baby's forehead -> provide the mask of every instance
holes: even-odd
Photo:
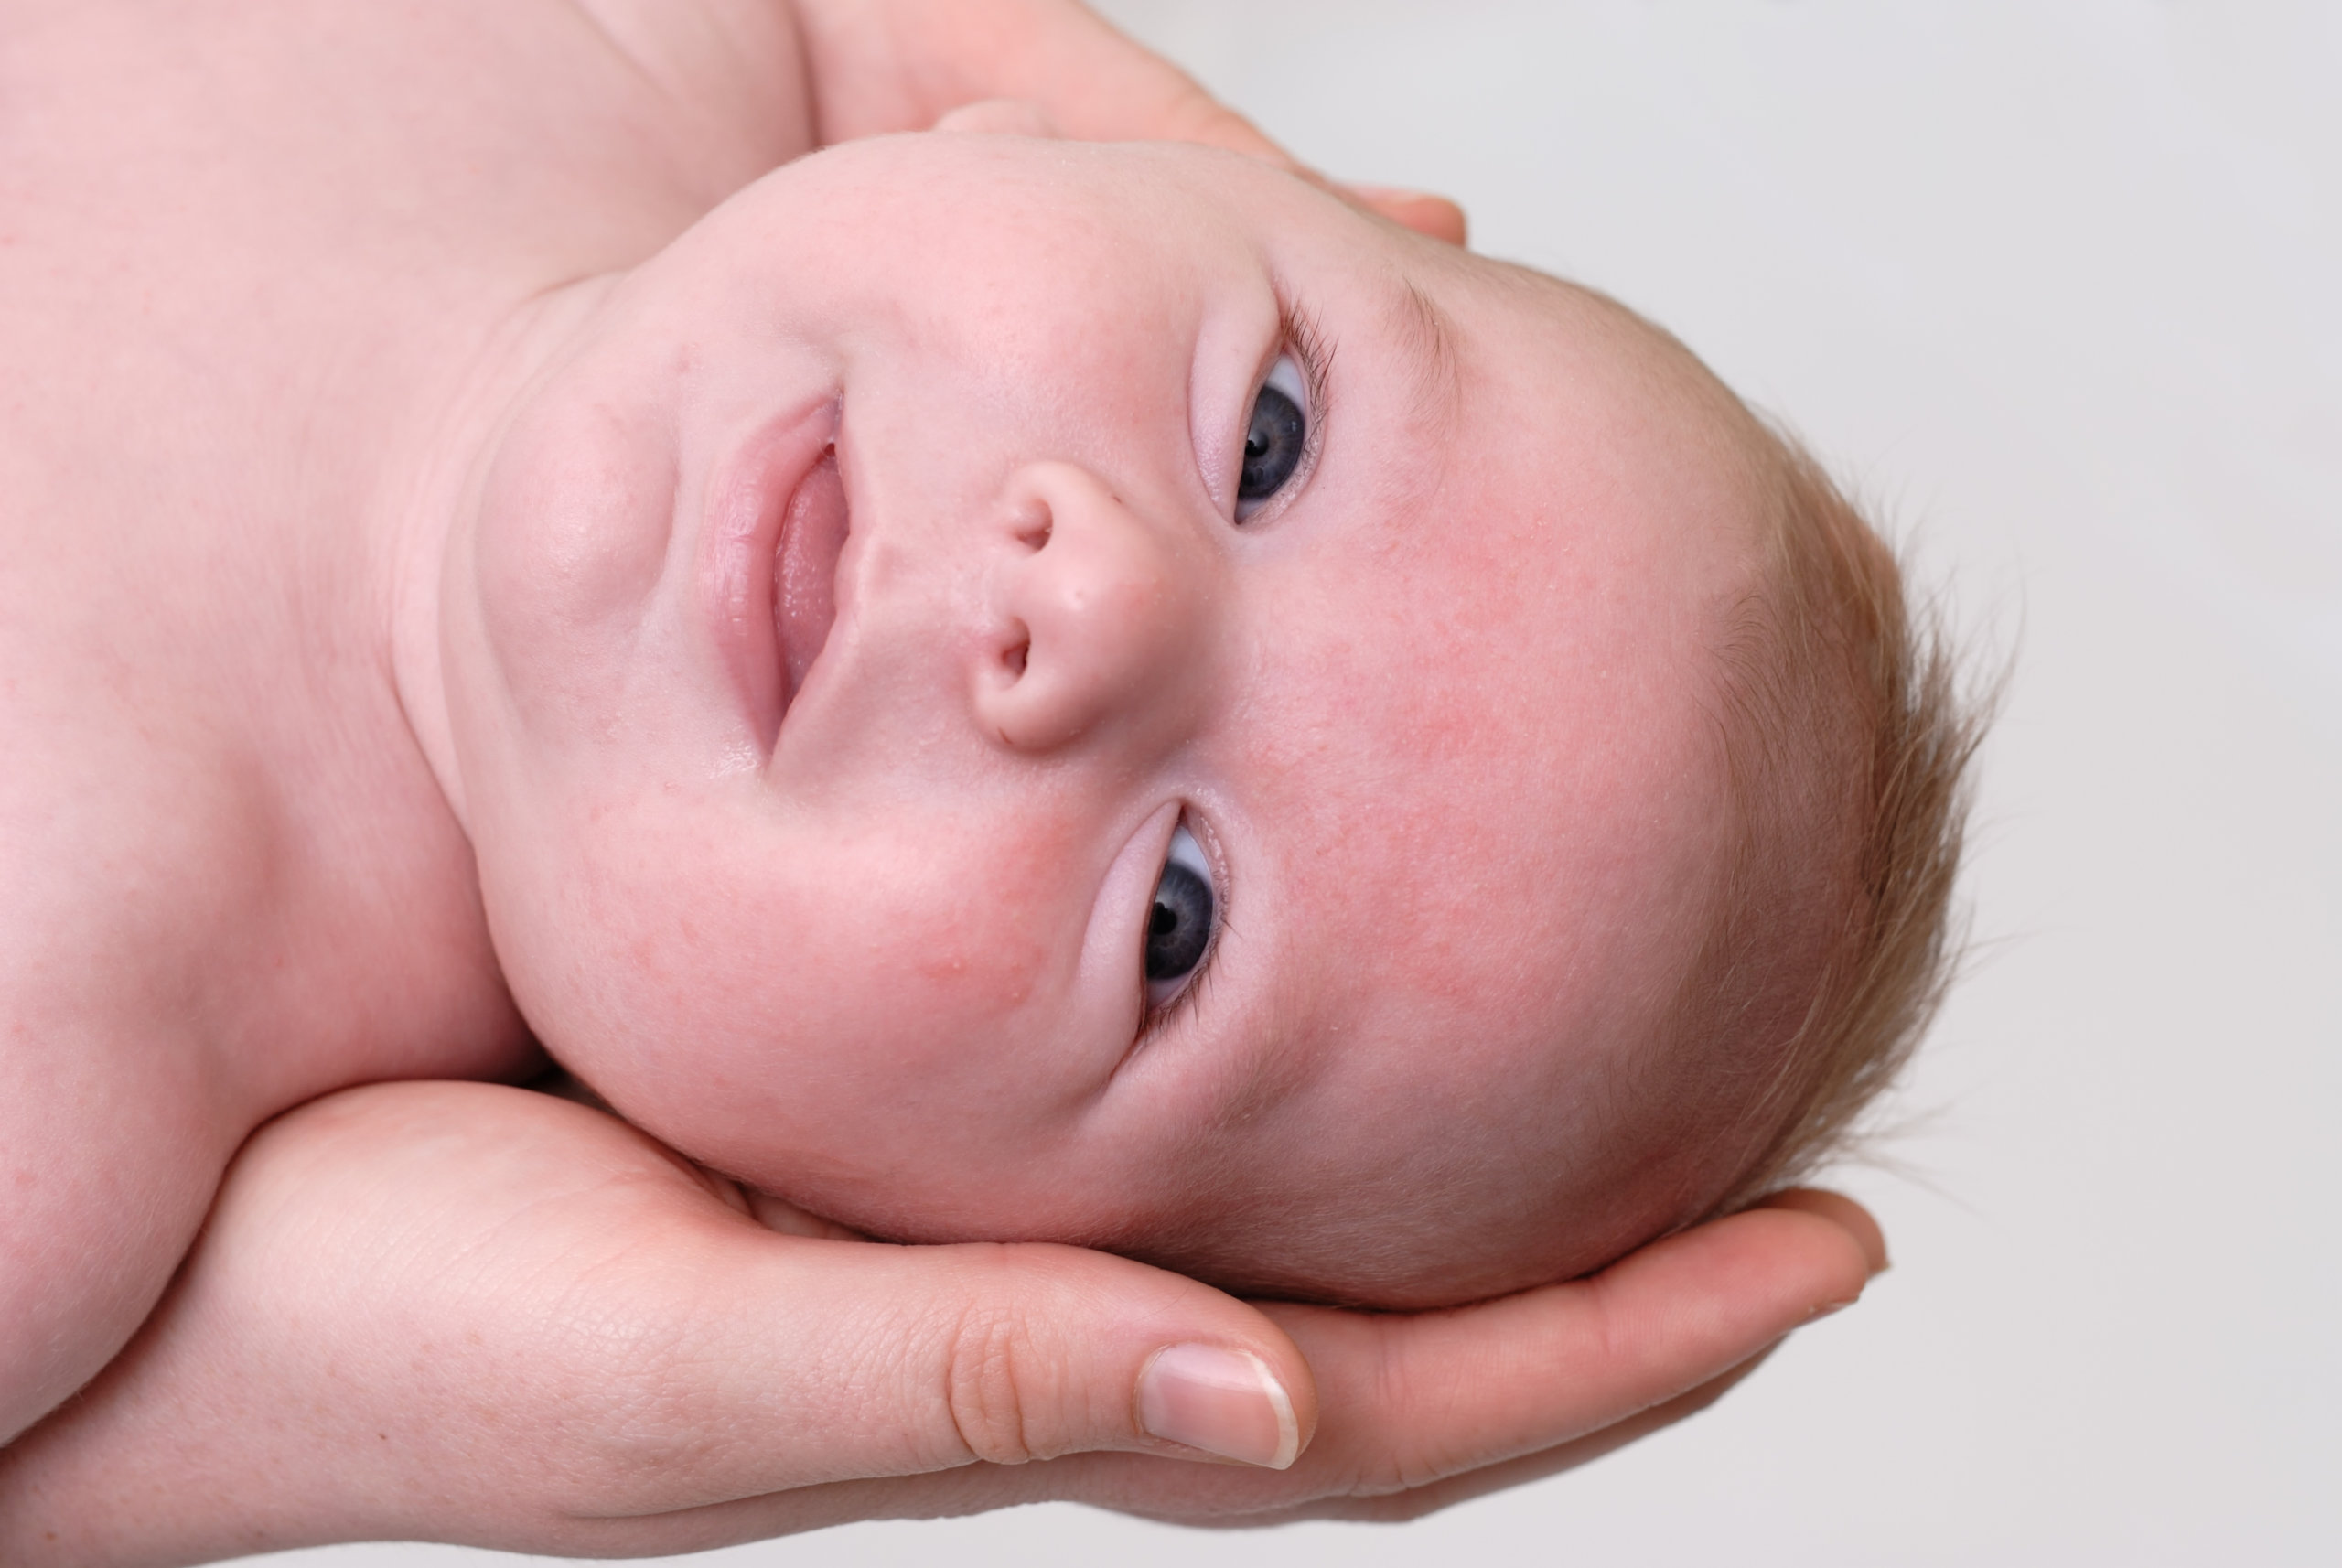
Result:
[[[1236,857],[1230,922],[1265,937],[1272,979],[1227,1066],[1226,1115],[1311,1125],[1319,1138],[1385,1137],[1392,1160],[1434,1157],[1401,1123],[1440,1117],[1542,1139],[1552,1103],[1622,1096],[1703,929],[1731,811],[1716,715],[1732,616],[1761,570],[1756,528],[1727,418],[1671,343],[1607,301],[1543,277],[1457,255],[1412,270],[1380,317],[1402,374],[1428,360],[1452,381],[1446,410],[1405,432],[1421,446],[1395,459],[1405,478],[1342,493],[1342,547],[1303,553],[1272,589],[1280,613],[1257,650],[1241,725],[1244,854]],[[1341,483],[1350,402],[1336,403],[1321,482]],[[1353,375],[1377,362],[1345,342],[1339,352]],[[1382,395],[1420,405],[1423,390],[1411,381]]]
[[[1560,1028],[1563,1014],[1596,1005],[1606,974],[1627,985],[1641,953],[1690,929],[1724,803],[1714,714],[1718,663],[1733,605],[1751,582],[1756,559],[1733,485],[1708,473],[1611,344],[1587,346],[1573,320],[1497,336],[1512,313],[1582,309],[1500,282],[1490,307],[1447,296],[1459,385],[1449,446],[1434,456],[1440,476],[1404,513],[1361,524],[1362,543],[1311,562],[1317,577],[1281,595],[1287,619],[1250,697],[1251,782],[1261,816],[1280,824],[1266,852],[1293,917],[1277,924],[1296,950],[1284,961],[1289,1009],[1355,1036],[1380,1016],[1396,1032],[1444,1023],[1492,1034],[1499,1022]]]

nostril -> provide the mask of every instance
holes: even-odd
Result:
[[[1053,533],[1053,513],[1046,504],[1037,504],[1028,509],[1019,520],[1014,536],[1019,543],[1030,551],[1037,553],[1048,544]]]
[[[1021,679],[1026,669],[1030,645],[1028,637],[1003,651],[1002,663],[1013,679]]]

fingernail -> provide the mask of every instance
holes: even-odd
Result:
[[[1859,1300],[1860,1296],[1853,1296],[1821,1304],[1811,1310],[1806,1321],[1810,1323],[1840,1312],[1853,1305]]]
[[[1137,1390],[1140,1424],[1148,1434],[1224,1458],[1281,1470],[1289,1466],[1298,1455],[1298,1430],[1290,1397],[1263,1361],[1249,1353],[1191,1342],[1158,1351],[1143,1371]]]
[[[1408,188],[1366,183],[1351,183],[1348,188],[1367,200],[1412,201],[1441,199],[1431,193]]]

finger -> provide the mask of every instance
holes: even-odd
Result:
[[[1410,1520],[1450,1506],[1582,1466],[1709,1407],[1762,1364],[1779,1345],[1778,1339],[1715,1378],[1617,1423],[1549,1449],[1379,1498],[1333,1498],[1300,1509],[1280,1518],[1340,1518],[1388,1522]],[[1842,1230],[1863,1253],[1865,1269],[1874,1276],[1889,1266],[1883,1234],[1875,1219],[1862,1206],[1841,1195],[1817,1189],[1788,1189],[1761,1200],[1755,1208],[1809,1214]],[[1821,1301],[1821,1313],[1837,1310],[1843,1299]]]
[[[1833,1219],[1790,1207],[1738,1214],[1650,1245],[1595,1277],[1450,1312],[1369,1316],[1288,1305],[1263,1307],[1305,1352],[1316,1375],[1320,1414],[1316,1436],[1297,1464],[1284,1474],[1159,1465],[1127,1455],[1087,1454],[1037,1470],[968,1472],[954,1483],[995,1503],[1058,1496],[1193,1523],[1271,1523],[1284,1519],[1423,1511],[1505,1483],[1501,1477],[1567,1467],[1703,1407],[1791,1329],[1859,1296],[1869,1264],[1857,1238]]]
[[[1335,1519],[1378,1522],[1406,1522],[1477,1498],[1544,1478],[1585,1465],[1709,1408],[1766,1361],[1775,1347],[1768,1347],[1720,1376],[1603,1429],[1549,1449],[1440,1480],[1405,1491],[1376,1496],[1329,1498],[1276,1517],[1275,1522],[1310,1519]]]
[[[1870,1264],[1858,1231],[1876,1232],[1855,1205],[1818,1194],[1729,1218],[1645,1249],[1595,1278],[1445,1314],[1372,1316],[1271,1305],[1265,1310],[1310,1356],[1322,1412],[1316,1440],[1285,1472],[1168,1464],[1141,1455],[1176,1451],[1147,1434],[1144,1420],[1118,1429],[1113,1391],[1135,1358],[1111,1348],[1128,1328],[1090,1305],[1067,1305],[1057,1292],[1125,1288],[1139,1275],[1144,1292],[1169,1286],[1164,1305],[1149,1311],[1194,1312],[1187,1293],[1224,1303],[1201,1286],[1089,1252],[1059,1248],[860,1248],[857,1255],[910,1272],[863,1294],[916,1300],[924,1292],[949,1317],[967,1304],[1021,1300],[1011,1335],[1024,1343],[1002,1358],[962,1347],[994,1344],[995,1333],[895,1323],[876,1337],[896,1344],[924,1342],[933,1349],[886,1418],[925,1436],[918,1450],[872,1449],[867,1432],[826,1438],[861,1455],[841,1466],[837,1484],[780,1496],[713,1500],[690,1518],[660,1521],[725,1541],[777,1528],[804,1528],[835,1511],[932,1513],[1063,1497],[1194,1522],[1269,1522],[1285,1517],[1408,1517],[1588,1460],[1704,1407],[1749,1371],[1788,1330],[1858,1296]],[[954,1362],[990,1368],[1014,1391],[951,1413]],[[1106,1397],[1090,1403],[1057,1383],[1084,1353],[1101,1357]],[[846,1475],[916,1477],[918,1485],[889,1487]],[[1123,1345],[1161,1344],[1160,1318]],[[1035,1441],[1033,1434],[1089,1430],[1090,1436]],[[1007,1461],[946,1470],[955,1456]],[[1008,1422],[981,1413],[1017,1407],[1026,1413]],[[1072,1455],[1047,1465],[1016,1465],[1054,1452]]]
[[[1055,138],[1060,134],[1040,106],[1023,100],[994,98],[965,104],[939,117],[933,130],[946,134],[1017,135],[1038,138]]]
[[[1461,207],[1447,198],[1407,189],[1367,184],[1349,184],[1339,188],[1358,204],[1408,229],[1460,247],[1467,242],[1467,221]]]
[[[702,1444],[688,1487],[660,1483],[611,1511],[648,1511],[844,1477],[912,1475],[980,1461],[1011,1465],[1096,1448],[1221,1458],[1278,1468],[1292,1463],[1316,1423],[1314,1390],[1306,1366],[1287,1337],[1254,1308],[1176,1275],[1080,1249],[1037,1244],[906,1248],[758,1236],[715,1235],[688,1270],[689,1294],[652,1304],[671,1339],[654,1362],[628,1373],[629,1397],[695,1427]],[[727,1213],[707,1215],[711,1230],[736,1227]]]
[[[1178,1276],[1101,1254],[1051,1246],[902,1247],[776,1234],[735,1203],[737,1195],[611,1117],[549,1096],[478,1084],[403,1084],[338,1094],[274,1123],[239,1158],[204,1238],[141,1338],[64,1413],[0,1455],[0,1500],[57,1498],[51,1520],[28,1508],[23,1528],[109,1531],[124,1559],[189,1530],[166,1505],[173,1496],[214,1498],[220,1556],[248,1542],[433,1537],[534,1551],[685,1550],[710,1522],[674,1516],[763,1497],[766,1523],[790,1529],[787,1498],[827,1481],[999,1466],[1086,1449],[1124,1449],[1175,1468],[1240,1474],[1239,1464],[1168,1464],[1168,1457],[1289,1464],[1316,1420],[1310,1372],[1289,1339],[1255,1308]]]
[[[1289,1309],[1278,1315],[1316,1369],[1325,1425],[1305,1466],[1330,1473],[1327,1490],[1364,1494],[1406,1490],[1573,1442],[1671,1400],[1727,1372],[1805,1322],[1856,1300],[1869,1273],[1868,1260],[1853,1234],[1832,1219],[1790,1208],[1736,1214],[1649,1246],[1593,1277],[1450,1313],[1374,1319]]]
[[[1294,172],[1305,166],[1241,114],[1225,105],[1183,71],[1099,24],[1054,33],[1024,56],[1001,63],[999,79],[1014,85],[1014,95],[1039,104],[1066,135],[1101,141],[1176,141],[1209,146],[1260,159]]]
[[[1298,172],[1306,166],[1239,113],[1219,102],[1197,83],[1174,70],[1169,76],[1145,83],[1152,91],[1137,103],[1119,105],[1096,104],[1094,124],[1101,128],[1119,127],[1115,139],[1176,141],[1209,146],[1265,161],[1284,169]]]
[[[672,1516],[606,1537],[609,1544],[667,1551],[704,1549],[868,1519],[951,1517],[1042,1501],[1078,1500],[1179,1524],[1253,1528],[1318,1520],[1401,1523],[1492,1493],[1543,1478],[1592,1461],[1707,1408],[1767,1359],[1769,1348],[1715,1379],[1619,1423],[1571,1443],[1403,1492],[1323,1496],[1295,1489],[1298,1481],[1176,1465],[1135,1455],[1094,1452],[1025,1466],[975,1466],[914,1477],[833,1483]]]
[[[1787,1330],[1854,1297],[1868,1275],[1875,1230],[1855,1205],[1811,1194],[1706,1226],[1648,1248],[1595,1278],[1451,1313],[1382,1317],[1289,1306],[1268,1307],[1313,1358],[1322,1412],[1316,1441],[1289,1472],[1170,1464],[1138,1453],[1088,1452],[1035,1466],[976,1465],[889,1481],[848,1481],[719,1505],[659,1522],[665,1538],[705,1545],[864,1516],[951,1514],[1049,1498],[1082,1500],[1180,1522],[1263,1524],[1304,1518],[1408,1518],[1585,1462],[1703,1409],[1752,1370]]]
[[[1875,1219],[1863,1206],[1842,1195],[1820,1189],[1790,1187],[1760,1199],[1754,1208],[1782,1209],[1812,1214],[1839,1226],[1853,1237],[1864,1254],[1870,1273],[1875,1275],[1891,1267],[1883,1233]]]
[[[858,1241],[869,1239],[846,1227],[811,1213],[785,1200],[746,1187],[738,1189],[741,1205],[763,1228],[781,1234],[824,1240]]]
[[[1268,1523],[1300,1518],[1407,1518],[1585,1462],[1704,1408],[1756,1368],[1785,1332],[1856,1297],[1881,1251],[1875,1227],[1859,1207],[1828,1194],[1799,1194],[1652,1245],[1594,1278],[1475,1307],[1411,1317],[1355,1315],[1285,1305],[1266,1308],[1307,1352],[1317,1377],[1321,1417],[1316,1442],[1289,1472],[1167,1464],[1139,1453],[1084,1452],[1041,1466],[972,1466],[891,1482],[852,1481],[718,1506],[665,1525],[705,1544],[873,1514],[942,1515],[1057,1497],[1193,1523]]]
[[[768,1375],[749,1346],[719,1334],[699,1338],[661,1395],[678,1400],[677,1415],[702,1422],[688,1487],[671,1459],[635,1452],[593,1478],[596,1503],[557,1537],[575,1549],[622,1554],[693,1551],[865,1518],[950,1516],[1099,1490],[1099,1500],[1127,1509],[1153,1495],[1188,1496],[1163,1475],[1196,1473],[1201,1498],[1221,1496],[1224,1479],[1279,1474],[1305,1444],[1316,1417],[1308,1369],[1288,1339],[1252,1308],[1182,1278],[1089,1251],[1044,1245],[907,1248],[811,1242],[801,1247],[854,1251],[868,1272],[854,1296],[867,1319],[822,1343],[800,1345],[786,1370]],[[734,1384],[751,1396],[747,1407],[724,1413]],[[705,1447],[709,1429],[729,1429],[719,1453]],[[1240,1488],[1228,1500],[1248,1509],[1258,1494]],[[692,1375],[701,1357],[716,1378]],[[804,1390],[809,1367],[823,1380]]]
[[[1316,1423],[1315,1384],[1292,1341],[1255,1308],[1181,1276],[1083,1249],[1040,1244],[904,1247],[773,1232],[789,1207],[749,1194],[745,1214],[718,1188],[630,1127],[580,1113],[539,1133],[573,1185],[555,1187],[523,1171],[526,1229],[504,1228],[488,1280],[474,1273],[434,1281],[463,1299],[414,1306],[437,1319],[560,1325],[506,1395],[505,1423],[542,1414],[575,1436],[572,1493],[580,1510],[604,1516],[655,1514],[848,1478],[908,1476],[984,1461],[1002,1466],[1099,1448],[1283,1467],[1305,1445]],[[525,1160],[522,1128],[499,1123],[499,1151]],[[602,1169],[592,1182],[574,1182],[590,1142]],[[514,1382],[517,1363],[501,1355],[496,1372]],[[499,1300],[505,1292],[530,1295],[526,1307]]]
[[[796,9],[816,89],[821,138],[824,144],[887,132],[926,129],[964,104],[1008,97],[1034,103],[1068,137],[1096,140],[1185,140],[1297,166],[1284,152],[1243,117],[1224,107],[1190,78],[1073,0],[800,0]]]

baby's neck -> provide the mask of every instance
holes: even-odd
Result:
[[[368,512],[374,557],[384,568],[386,658],[410,741],[425,761],[445,803],[459,823],[465,817],[464,789],[454,746],[441,660],[441,596],[451,543],[477,502],[499,441],[517,405],[542,375],[568,351],[622,274],[608,274],[576,280],[480,313],[481,328],[446,363],[437,414],[416,422],[417,440],[382,478]]]
[[[271,803],[299,838],[323,851],[310,861],[311,905],[343,922],[349,935],[302,961],[317,977],[356,965],[371,984],[385,972],[406,976],[419,1015],[442,1021],[435,1027],[352,1030],[309,1053],[300,1093],[385,1077],[509,1077],[541,1061],[505,989],[482,909],[440,673],[439,610],[446,556],[514,405],[569,344],[613,279],[586,279],[535,291],[487,292],[411,320],[406,375],[374,396],[319,407],[311,455],[321,493],[338,499],[339,516],[322,522],[274,512],[260,525],[278,533],[249,559],[254,575],[286,574],[271,596],[317,606],[317,613],[274,630],[274,647],[245,650],[247,664],[307,671],[310,679],[278,688],[273,712],[242,737],[279,783]]]

